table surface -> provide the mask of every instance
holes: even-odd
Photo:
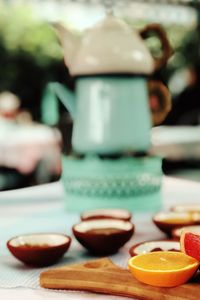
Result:
[[[22,221],[27,219],[34,220],[34,215],[37,224],[37,216],[40,216],[39,220],[42,221],[40,225],[45,229],[45,218],[41,218],[41,216],[47,216],[49,211],[52,215],[52,212],[62,210],[63,189],[60,182],[59,182],[18,190],[6,192],[0,192],[0,238],[1,240],[0,255],[6,255],[9,260],[10,255],[4,246],[3,250],[2,241],[5,243],[6,233],[10,234],[14,233],[18,234],[19,228],[21,229],[19,224],[24,224]],[[13,298],[17,300],[26,299],[30,300],[34,299],[38,300],[43,299],[82,299],[115,299],[117,300],[125,298],[119,297],[77,292],[61,291],[53,291],[21,287],[11,288],[7,288],[0,286],[0,299],[9,300]],[[163,177],[162,193],[163,209],[167,209],[175,204],[182,203],[198,203],[200,200],[200,183],[191,181],[168,177]],[[129,246],[137,242],[150,239],[163,238],[163,234],[155,227],[151,220],[152,216],[152,213],[133,213],[133,221],[136,226],[136,233],[133,237],[132,241],[126,245],[124,251],[128,252]],[[66,216],[70,216],[66,212]],[[0,278],[2,275],[0,271]]]
[[[200,153],[199,149],[200,141],[200,126],[158,126],[153,128],[151,132],[152,144],[152,150],[153,152],[166,158],[172,160],[180,161],[181,160],[200,160]]]

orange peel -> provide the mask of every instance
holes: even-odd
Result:
[[[149,253],[141,254],[131,258],[128,263],[129,269],[133,275],[137,280],[142,282],[153,286],[164,287],[174,287],[186,283],[196,272],[199,266],[199,262],[195,259],[185,254],[180,252],[166,251],[158,251]]]

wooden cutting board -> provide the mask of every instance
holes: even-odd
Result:
[[[196,277],[195,281],[173,288],[165,288],[153,287],[139,282],[133,277],[129,271],[121,268],[112,263],[112,261],[107,258],[103,258],[79,264],[70,265],[55,269],[43,272],[40,275],[40,285],[45,288],[52,289],[57,289],[74,290],[85,291],[129,297],[133,297],[138,299],[167,300],[181,300],[185,299],[198,300],[200,299],[200,278]]]

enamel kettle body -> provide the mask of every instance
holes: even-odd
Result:
[[[163,44],[167,49],[161,58],[154,60],[151,54],[142,39],[136,31],[132,37],[132,31],[126,23],[112,16],[108,16],[105,20],[87,32],[81,40],[63,27],[60,24],[56,26],[64,51],[65,62],[68,67],[71,74],[75,79],[75,93],[67,91],[66,96],[60,92],[56,93],[72,115],[73,123],[72,146],[74,151],[80,153],[86,153],[109,154],[115,153],[148,151],[150,144],[150,130],[152,126],[152,116],[149,104],[149,87],[147,76],[152,73],[157,65],[162,65],[170,55],[171,50],[164,33],[161,29],[149,28],[160,37]],[[56,85],[55,92],[59,90],[59,84]],[[143,36],[149,29],[142,32]]]
[[[77,80],[76,87],[76,108],[72,141],[72,146],[76,152],[87,153],[93,152],[103,154],[117,153],[127,151],[144,151],[150,147],[150,129],[152,125],[150,115],[148,101],[147,84],[145,78],[135,78],[124,76],[120,77],[114,76],[98,76],[88,78],[81,78]]]

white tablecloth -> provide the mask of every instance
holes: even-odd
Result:
[[[34,171],[40,161],[48,162],[49,168],[56,174],[60,175],[60,150],[61,136],[58,130],[52,129],[47,126],[37,123],[33,122],[25,124],[0,118],[0,167],[14,168],[22,174],[28,174]]]
[[[48,184],[41,186],[29,188],[13,191],[0,193],[0,224],[9,227],[14,226],[17,221],[31,216],[35,213],[42,214],[49,210],[56,210],[62,207],[63,190],[60,181],[56,183]],[[0,288],[0,299],[4,300],[11,299],[19,300],[26,299],[32,300],[49,299],[74,299],[78,300],[87,299],[115,299],[117,300],[125,298],[94,294],[74,292],[64,291],[60,292],[38,289],[33,289],[21,287],[11,289],[5,288]],[[195,203],[200,202],[200,184],[196,182],[166,177],[163,180],[163,187],[162,191],[163,199],[163,208],[167,209],[175,204],[182,203]],[[147,230],[151,230],[151,237],[147,236],[145,228],[141,228],[146,221],[135,214],[133,220],[136,225],[136,229],[139,225],[140,236],[136,234],[136,242],[137,238],[141,240],[159,238],[157,237],[162,237],[162,233],[159,232],[152,223],[151,228]],[[149,221],[151,217],[149,214]]]
[[[152,141],[152,151],[157,154],[171,160],[178,160],[176,161],[185,160],[200,160],[200,126],[159,126],[153,128],[151,133]]]

